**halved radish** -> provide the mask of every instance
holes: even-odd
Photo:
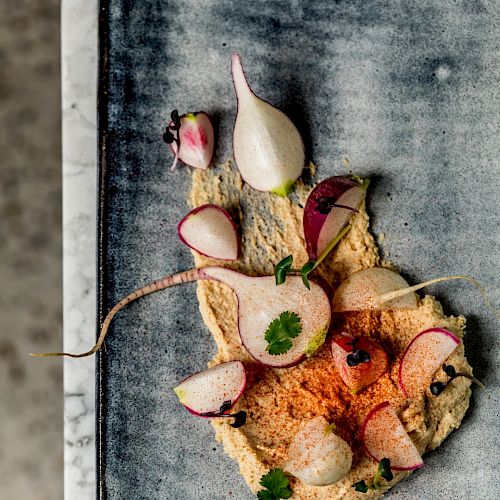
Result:
[[[332,430],[325,417],[319,416],[311,419],[294,437],[288,452],[288,459],[284,466],[284,470],[292,474],[306,484],[318,486],[323,486],[335,483],[347,474],[351,468],[353,455],[350,446]]]
[[[358,310],[377,309],[414,308],[418,306],[418,296],[413,292],[407,294],[399,298],[382,303],[379,302],[379,297],[386,292],[403,289],[409,286],[405,279],[395,272],[385,268],[374,267],[355,272],[344,281],[340,285],[336,290],[332,302],[332,307],[333,311],[338,312]]]
[[[222,407],[224,407],[224,413],[231,409],[244,391],[246,384],[246,375],[244,365],[239,361],[232,361],[217,365],[207,370],[191,375],[179,384],[173,389],[182,404],[192,413],[198,416],[211,416],[209,414],[219,414]]]
[[[372,409],[365,418],[361,430],[361,436],[367,452],[373,459],[379,462],[384,458],[389,458],[391,469],[403,471],[406,470],[414,470],[423,466],[424,464],[420,455],[414,444],[408,435],[403,426],[396,413],[387,400]]]
[[[337,235],[348,223],[353,214],[358,208],[363,200],[366,193],[366,186],[352,179],[341,176],[336,176],[327,179],[318,184],[309,195],[304,210],[303,222],[306,247],[310,260],[315,261],[327,250],[329,245]]]
[[[388,366],[388,358],[384,349],[375,342],[365,337],[353,337],[344,333],[332,340],[332,354],[335,366],[344,382],[354,394],[375,382],[380,376],[384,374]],[[362,354],[367,359],[362,359]]]
[[[228,212],[223,208],[214,204],[205,204],[189,212],[180,222],[178,226],[178,233],[181,241],[191,248],[206,256],[222,260],[237,260],[239,252],[239,241],[237,229],[235,224]]]
[[[407,398],[411,398],[424,391],[431,381],[434,374],[460,343],[460,339],[450,332],[441,328],[432,328],[419,333],[410,343],[407,347],[403,355],[399,368],[398,379],[399,385],[403,393]]]
[[[174,170],[178,159],[189,166],[202,169],[207,169],[210,165],[214,150],[214,133],[212,124],[208,115],[204,112],[193,112],[180,116],[180,128],[177,132],[180,143],[180,148],[178,151],[178,146],[176,141],[171,142],[170,146],[173,152],[176,156],[172,167]],[[168,127],[173,127],[171,122]]]

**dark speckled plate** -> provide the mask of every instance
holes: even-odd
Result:
[[[204,109],[216,118],[219,128],[218,161],[231,157],[231,133],[236,105],[228,66],[232,50],[240,51],[255,91],[288,113],[300,128],[306,140],[309,155],[319,166],[319,179],[351,170],[374,177],[369,200],[375,234],[385,233],[382,250],[414,282],[448,274],[473,274],[490,288],[493,300],[499,305],[500,187],[499,4],[494,1],[358,1],[110,0],[101,2],[100,122],[99,307],[101,315],[123,295],[157,277],[192,267],[192,257],[176,236],[176,224],[187,210],[186,197],[191,177],[185,168],[169,172],[170,155],[161,139],[162,128],[173,107],[182,112]],[[110,499],[252,499],[236,466],[215,442],[209,422],[189,416],[179,405],[170,388],[186,375],[204,368],[215,347],[200,317],[192,283],[132,304],[115,318],[105,353],[98,359],[99,411],[99,496]],[[461,282],[432,287],[449,313],[464,313],[468,319],[467,354],[487,389],[475,392],[470,409],[460,430],[452,434],[440,449],[425,456],[427,466],[396,487],[389,496],[404,499],[498,499],[500,405],[498,325],[473,288]]]

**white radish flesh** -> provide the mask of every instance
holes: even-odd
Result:
[[[193,113],[188,113],[180,117],[181,129],[178,131],[180,143],[180,149],[177,156],[178,147],[176,142],[172,142],[170,146],[175,155],[184,163],[189,166],[205,170],[210,166],[214,150],[214,133],[212,124],[208,115],[203,112],[197,112]],[[172,166],[172,171],[175,167],[177,162],[175,160]]]
[[[239,251],[239,240],[236,226],[228,212],[221,207],[212,204],[208,204],[197,208],[188,213],[181,221],[178,226],[178,233],[181,241],[191,248],[206,256],[222,260],[237,260]]]
[[[370,411],[363,422],[361,431],[362,439],[368,454],[379,463],[384,458],[389,458],[391,469],[400,471],[417,469],[424,465],[419,452],[405,430],[399,418],[389,402],[386,401],[378,405]]]
[[[381,303],[379,297],[385,293],[406,288],[409,286],[405,279],[395,272],[385,268],[379,268],[375,267],[362,270],[354,273],[345,280],[340,285],[336,290],[332,302],[332,310],[338,312],[359,310],[380,309],[415,308],[418,306],[418,297],[413,291],[395,299]]]
[[[460,343],[460,339],[450,332],[441,328],[433,328],[419,333],[410,343],[407,347],[400,362],[398,377],[400,387],[404,395],[408,398],[412,398],[425,391],[425,389],[431,382],[433,375],[442,365]]]
[[[283,469],[298,478],[304,483],[316,486],[324,486],[335,483],[347,474],[351,468],[353,455],[350,446],[341,438],[333,432],[325,418],[320,416],[311,419],[294,437],[288,452],[288,459]]]
[[[199,415],[206,413],[218,413],[223,404],[227,403],[227,412],[234,405],[244,391],[246,384],[246,375],[244,365],[239,361],[233,361],[220,364],[202,372],[197,373],[187,378],[173,389],[178,397],[180,402],[194,414]]]
[[[286,196],[295,182],[301,174],[305,163],[305,157],[303,141],[296,127],[285,114],[270,104],[255,95],[248,84],[243,69],[240,56],[233,53],[232,60],[232,75],[238,103],[238,109],[233,134],[233,143],[234,157],[242,178],[253,188],[260,191],[273,192],[281,196]]]

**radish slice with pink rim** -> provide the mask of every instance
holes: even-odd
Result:
[[[414,444],[405,430],[400,420],[388,401],[385,401],[372,409],[365,418],[361,430],[361,434],[363,443],[368,454],[379,463],[384,458],[389,458],[391,469],[401,471],[414,470],[424,466],[421,456]]]
[[[182,404],[192,413],[198,416],[208,416],[202,414],[212,413],[216,414],[225,403],[227,403],[227,412],[231,409],[244,391],[246,384],[246,374],[244,366],[241,361],[232,361],[217,365],[207,370],[191,375],[179,384],[173,389]]]
[[[211,204],[207,204],[191,210],[181,221],[178,226],[178,233],[181,241],[192,249],[203,255],[221,260],[225,260],[230,261],[238,259],[239,251],[239,240],[236,225],[227,211],[223,208],[217,205]]]
[[[342,176],[334,176],[323,181],[314,188],[309,195],[304,208],[303,224],[307,251],[310,259],[315,261],[327,250],[330,244],[344,227],[348,224],[352,216],[357,210],[365,197],[368,179],[363,184],[352,179]]]
[[[208,115],[204,112],[193,112],[181,116],[180,119],[181,126],[179,132],[180,148],[179,150],[176,142],[172,142],[170,146],[175,156],[171,169],[174,170],[179,159],[188,166],[205,170],[209,167],[213,156],[214,148],[214,132],[212,124]]]
[[[398,377],[399,386],[405,397],[412,398],[425,391],[425,389],[431,382],[433,375],[442,365],[460,343],[462,341],[452,333],[442,328],[432,328],[419,333],[410,343],[407,347],[400,362]]]

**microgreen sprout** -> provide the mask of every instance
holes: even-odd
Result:
[[[378,490],[384,489],[386,485],[380,483],[380,479],[384,479],[388,482],[392,481],[394,477],[390,467],[390,461],[388,458],[384,458],[379,462],[377,471],[371,484],[367,484],[364,480],[362,480],[352,485],[358,492],[366,493],[371,490],[373,491]]]
[[[455,368],[453,365],[449,365],[443,364],[442,368],[445,373],[449,377],[447,382],[442,382],[438,381],[430,384],[430,392],[435,396],[439,396],[453,380],[461,376],[469,379],[478,385],[482,388],[484,388],[484,386],[479,380],[472,376],[467,374],[461,373],[457,373]]]
[[[176,109],[171,112],[171,122],[167,125],[162,137],[164,142],[168,144],[176,143],[177,148],[173,163],[171,167],[172,172],[175,169],[179,159],[180,145],[180,134],[179,132],[181,125],[180,117],[178,112]]]

